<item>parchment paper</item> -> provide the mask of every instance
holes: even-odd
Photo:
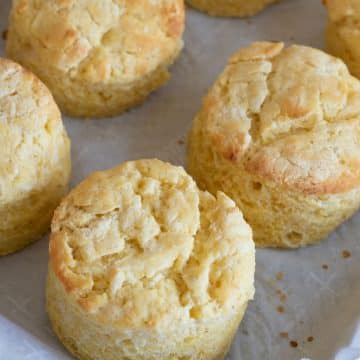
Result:
[[[239,48],[255,40],[284,40],[322,48],[326,14],[319,0],[286,0],[256,17],[246,20],[213,19],[189,9],[187,15],[186,46],[179,60],[172,69],[173,76],[169,84],[151,96],[144,105],[120,117],[101,121],[85,121],[65,118],[65,123],[72,140],[73,171],[72,186],[76,184],[94,170],[109,168],[125,160],[155,157],[177,164],[184,164],[185,148],[184,141],[194,116],[201,103],[201,98],[223,68],[228,58]],[[308,358],[315,360],[333,359],[338,352],[337,359],[360,359],[360,340],[355,338],[355,329],[360,319],[360,213],[319,245],[295,251],[257,250],[256,299],[250,303],[246,316],[239,329],[229,359],[234,360],[280,360]],[[44,288],[46,272],[48,237],[19,253],[0,259],[0,360],[15,360],[72,359],[53,334],[44,310]],[[0,30],[6,30],[10,0],[0,0]],[[351,257],[343,258],[343,250],[349,251]],[[4,55],[4,41],[0,40],[1,47],[0,52]],[[353,350],[340,350],[351,345]]]

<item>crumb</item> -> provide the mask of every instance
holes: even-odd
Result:
[[[289,343],[291,347],[296,348],[298,345],[299,344],[295,341],[293,340],[292,339]]]
[[[351,253],[347,250],[344,250],[342,253],[342,257],[345,258],[350,258],[351,257]]]
[[[288,333],[286,332],[280,332],[279,335],[281,338],[286,338],[287,340],[288,336]]]
[[[313,342],[314,338],[313,336],[309,336],[307,339],[308,342]]]
[[[180,145],[184,145],[185,143],[186,142],[182,139],[181,139],[176,142]]]
[[[282,307],[281,305],[277,307],[277,311],[280,313],[284,313],[285,310],[283,306]]]
[[[281,302],[284,303],[286,302],[287,298],[286,294],[282,294],[279,299],[280,299]]]
[[[2,33],[2,38],[5,42],[7,40],[8,30],[4,30]]]
[[[242,333],[247,336],[248,335],[249,335],[248,331],[247,330],[243,330]]]
[[[327,270],[328,270],[329,266],[327,264],[323,264],[322,267],[322,269]]]
[[[281,296],[282,295],[282,291],[279,289],[277,289],[276,292],[277,295]]]
[[[278,272],[276,275],[276,280],[280,281],[283,280],[284,276],[283,272]]]

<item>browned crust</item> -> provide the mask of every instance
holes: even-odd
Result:
[[[238,166],[258,177],[306,194],[333,194],[347,192],[360,186],[359,136],[360,118],[360,105],[356,96],[360,90],[360,82],[351,76],[342,62],[318,50],[299,46],[285,48],[283,43],[258,42],[236,53],[230,60],[228,66],[205,98],[202,110],[197,118],[204,136],[216,153],[229,162],[229,166]],[[285,70],[295,71],[291,62],[299,61],[302,57],[303,72],[297,75],[312,77],[315,83],[315,91],[310,84],[305,84],[292,77],[291,84],[287,83]],[[246,108],[257,97],[263,101],[259,111]],[[252,80],[267,67],[272,66],[271,70],[266,76],[266,81],[255,79],[252,84]],[[234,94],[240,97],[247,97],[247,102],[238,103]],[[290,88],[282,94],[281,82]],[[247,114],[236,117],[229,119],[233,113]],[[327,67],[331,69],[329,75],[321,69]],[[267,110],[269,108],[274,118],[270,120]],[[314,91],[319,92],[319,100],[313,96]],[[332,110],[332,106],[338,106],[337,114]],[[278,71],[281,76],[275,79]],[[239,83],[244,85],[237,89]],[[246,93],[250,87],[252,92]],[[245,121],[250,121],[249,127]]]

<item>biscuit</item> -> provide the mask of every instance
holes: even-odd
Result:
[[[272,4],[277,2],[281,0],[186,0],[188,4],[201,11],[207,13],[212,16],[242,17],[246,17],[255,15],[271,4]]]
[[[242,211],[245,219],[253,229],[255,243],[259,246],[282,247],[297,247],[315,243],[325,237],[360,207],[360,82],[350,75],[343,62],[318,50],[302,46],[291,46],[285,49],[282,43],[259,42],[241,50],[231,58],[228,65],[206,97],[202,108],[196,117],[190,134],[188,160],[188,169],[201,189],[206,189],[212,193],[221,190],[234,200]]]
[[[328,51],[332,54],[342,59],[347,65],[351,73],[356,77],[360,78],[360,6],[360,2],[357,0],[324,0],[324,4],[327,5],[329,17],[326,35],[326,46]]]
[[[113,1],[109,0],[14,0],[9,23],[7,50],[9,56],[33,71],[49,87],[62,111],[69,115],[77,117],[103,117],[116,115],[142,102],[151,92],[164,84],[169,78],[168,68],[173,62],[183,46],[182,37],[184,26],[184,7],[183,0],[160,0],[156,1],[140,0]]]
[[[248,300],[253,297],[254,287],[255,250],[251,230],[233,201],[219,191],[216,196],[200,191],[189,175],[181,168],[156,160],[140,160],[126,163],[109,170],[93,174],[72,191],[63,201],[54,214],[50,244],[50,256],[47,286],[47,310],[55,331],[65,346],[79,359],[96,360],[125,359],[129,360],[204,359],[223,359],[244,313]]]
[[[63,126],[59,110],[47,88],[31,73],[12,61],[0,58],[0,210],[0,255],[5,255],[18,250],[41,237],[48,229],[55,208],[66,191],[69,179],[71,163],[70,156],[70,142]]]

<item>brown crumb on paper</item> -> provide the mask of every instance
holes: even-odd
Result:
[[[308,342],[313,342],[314,338],[313,336],[309,336],[307,339]]]
[[[288,333],[286,332],[280,332],[279,335],[281,338],[287,339],[288,337]]]
[[[346,258],[350,258],[351,257],[351,253],[347,250],[344,250],[342,253],[342,257],[346,259]]]
[[[186,142],[182,139],[181,139],[176,142],[180,145],[184,145],[185,143]]]
[[[280,301],[280,302],[285,303],[287,299],[287,296],[282,290],[278,289],[276,290],[276,294],[277,294]]]
[[[277,311],[280,313],[284,313],[285,310],[283,306],[281,305],[277,307]]]
[[[329,266],[327,264],[323,264],[322,267],[322,269],[327,270],[329,269]]]
[[[7,40],[8,30],[4,30],[2,33],[2,38],[5,42]]]
[[[284,276],[284,273],[282,272],[278,272],[276,275],[276,280],[280,281],[283,280]]]
[[[297,341],[291,340],[289,343],[291,347],[296,348],[298,345]]]

